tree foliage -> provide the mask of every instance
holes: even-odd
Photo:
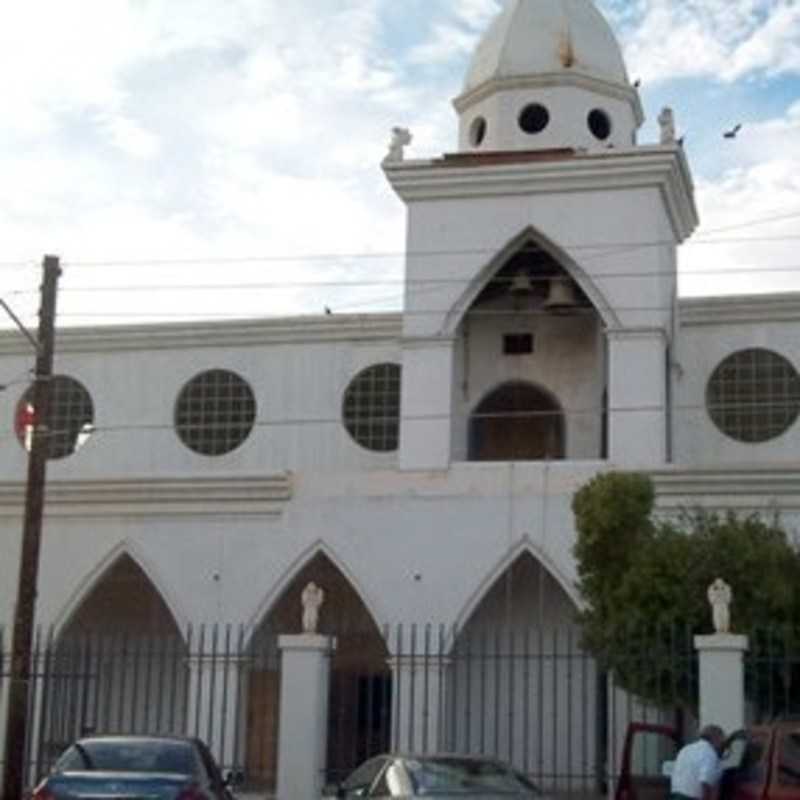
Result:
[[[800,555],[778,523],[755,516],[740,517],[733,513],[685,512],[672,521],[654,518],[655,492],[650,478],[642,474],[612,472],[595,477],[577,492],[572,502],[578,536],[574,550],[584,608],[580,616],[585,645],[629,690],[659,705],[670,699],[693,705],[696,664],[692,646],[693,635],[712,633],[711,614],[705,591],[712,581],[721,576],[734,589],[731,615],[733,631],[750,636],[751,649],[763,640],[765,630],[780,630],[780,639],[771,638],[772,656],[796,647],[800,612]],[[779,682],[800,690],[800,674],[779,670]],[[753,700],[763,682],[752,678],[748,683]]]

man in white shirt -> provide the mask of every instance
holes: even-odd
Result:
[[[720,757],[725,738],[723,730],[718,725],[707,725],[701,730],[699,739],[694,743],[684,746],[679,752],[673,768],[671,779],[671,800],[712,800],[721,775]]]

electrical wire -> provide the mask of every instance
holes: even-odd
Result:
[[[321,280],[295,281],[274,281],[239,283],[150,284],[62,287],[59,293],[68,294],[84,293],[88,294],[124,292],[178,291],[185,292],[320,289],[329,288],[342,289],[396,286],[403,288],[418,286],[446,287],[452,285],[471,285],[473,278],[459,278],[374,279],[333,281]],[[676,274],[680,278],[718,275],[722,277],[730,275],[800,273],[800,265],[781,265],[779,266],[688,269],[676,271],[662,270],[643,272],[628,271],[604,273],[593,276],[596,281],[604,281],[622,279],[645,279]],[[540,277],[533,275],[527,278],[532,285],[548,283],[554,276]],[[493,278],[486,282],[485,286],[511,284],[511,278]],[[34,289],[26,293],[34,293]]]
[[[156,266],[180,266],[273,263],[302,263],[341,262],[363,260],[405,259],[447,257],[492,254],[497,251],[487,248],[473,248],[457,250],[399,251],[363,253],[334,253],[237,256],[225,257],[114,259],[95,261],[65,260],[63,265],[74,269]],[[560,244],[560,248],[569,251],[612,249],[607,255],[613,255],[617,248],[634,250],[677,245],[673,238],[643,242],[609,242]],[[800,235],[788,234],[780,236],[716,238],[712,239],[697,238],[683,243],[681,247],[750,243],[792,242],[800,240]]]
[[[521,421],[548,418],[568,419],[577,418],[615,416],[623,414],[647,414],[664,413],[666,407],[661,404],[642,405],[608,408],[601,406],[555,410],[533,410],[509,412],[478,412],[468,414],[470,420],[512,420]],[[677,404],[671,408],[677,413],[716,412],[786,411],[793,405],[787,401],[767,401],[758,403],[748,402],[731,402],[710,404]],[[249,427],[255,429],[293,428],[339,426],[343,424],[342,417],[299,417],[295,418],[254,420]],[[79,433],[88,435],[120,433],[174,431],[176,427],[172,422],[158,422],[99,425],[85,423],[84,429]],[[429,413],[421,414],[384,416],[372,415],[359,421],[368,424],[396,424],[401,420],[405,422],[421,422],[446,421],[452,419],[453,413]],[[210,422],[184,425],[185,430],[212,432],[247,427],[238,423],[232,425],[227,422]],[[63,436],[74,432],[74,428],[56,428],[50,431],[50,435]],[[18,438],[14,435],[5,438]]]
[[[73,268],[103,268],[113,266],[215,265],[242,263],[345,261],[352,260],[425,257],[470,255],[494,252],[484,249],[463,250],[397,251],[268,255],[227,256],[183,258],[170,257],[90,260],[62,260],[62,263]],[[795,241],[800,239],[797,235],[704,239],[716,234],[800,218],[800,210],[745,221],[704,231],[682,245],[687,247],[696,245]],[[634,243],[626,242],[574,243],[561,246],[565,249],[574,250],[613,248],[642,248],[675,245],[673,238]],[[19,268],[39,268],[35,262],[28,260],[0,262],[0,267]]]

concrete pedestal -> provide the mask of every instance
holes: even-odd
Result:
[[[749,648],[748,637],[732,634],[716,634],[704,636],[696,636],[694,642],[699,655],[699,713],[700,725],[716,724],[721,726],[727,734],[743,728],[745,724],[744,665],[744,654]]]
[[[280,636],[278,644],[282,660],[281,671],[280,720],[278,745],[277,798],[281,800],[318,800],[323,786],[326,760],[330,671],[330,658],[337,644],[333,638],[312,634]]]

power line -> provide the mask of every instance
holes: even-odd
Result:
[[[791,219],[800,218],[800,209],[792,212],[775,214],[769,216],[727,226],[720,227],[706,231],[702,235],[706,235],[762,225]]]
[[[67,260],[67,265],[73,268],[98,268],[124,266],[189,266],[201,264],[210,265],[276,262],[311,262],[420,257],[428,257],[477,254],[493,252],[485,249],[466,250],[394,251],[269,255],[225,256],[187,258],[160,257],[136,259]],[[796,235],[703,239],[705,237],[751,227],[800,218],[800,210],[745,221],[703,231],[682,245],[682,247],[739,243],[780,242],[800,240],[800,236]],[[672,238],[634,243],[627,242],[572,243],[560,245],[565,249],[572,250],[614,248],[632,249],[670,245],[676,244]],[[38,267],[34,260],[0,261],[0,267],[26,269]]]
[[[115,267],[222,265],[229,264],[345,262],[349,261],[445,257],[492,254],[497,251],[489,248],[473,248],[459,250],[381,251],[361,253],[337,253],[230,256],[179,258],[110,259],[98,261],[66,260],[66,266],[73,269],[90,269]],[[608,253],[599,253],[598,257],[611,256],[621,251],[676,245],[673,239],[634,242],[559,243],[559,247],[565,251],[602,250],[612,248]],[[800,235],[787,234],[782,236],[736,237],[706,239],[696,238],[681,244],[683,248],[695,246],[737,244],[780,243],[800,240]]]
[[[170,291],[247,291],[262,290],[336,288],[365,288],[390,286],[411,287],[419,285],[435,287],[454,285],[471,285],[473,277],[459,278],[372,279],[356,280],[263,281],[234,283],[132,284],[118,285],[65,287],[61,292],[70,294],[91,293]],[[668,269],[644,272],[624,271],[598,274],[592,277],[599,281],[634,278],[645,279],[654,277],[676,275],[680,278],[717,275],[724,277],[733,274],[776,274],[800,272],[800,265],[783,265],[779,266],[690,269],[674,271]],[[486,286],[511,284],[512,278],[493,278],[486,282]],[[532,275],[528,279],[531,284],[548,283],[553,277]]]
[[[125,284],[64,287],[61,293],[86,294],[121,292],[180,291],[241,291],[295,289],[320,289],[329,288],[340,289],[394,286],[405,288],[417,286],[442,287],[453,285],[471,285],[473,277],[455,278],[418,278],[408,279],[399,277],[395,278],[352,280],[256,281],[250,282],[155,284]],[[758,274],[788,274],[800,271],[800,265],[777,265],[702,269],[684,268],[676,271],[669,269],[646,271],[619,271],[596,274],[592,277],[598,281],[635,278],[640,279],[674,275],[679,278],[690,278],[696,276],[720,276]],[[511,277],[495,277],[486,282],[485,286],[498,285],[509,285],[513,282]],[[546,283],[558,276],[537,276],[533,274],[528,279],[531,284]],[[16,295],[32,295],[37,292],[33,288],[9,293]]]
[[[211,320],[221,320],[276,321],[287,319],[328,316],[334,320],[337,316],[350,315],[352,306],[342,306],[328,315],[317,313],[300,313],[289,316],[281,314],[252,316],[254,313],[214,311],[189,312],[185,311],[130,311],[66,312],[60,313],[58,317],[72,320],[87,319],[169,319],[193,321],[206,319]],[[558,316],[564,319],[599,315],[602,311],[590,306],[573,310],[568,314],[559,315],[547,309],[465,309],[465,314],[471,317],[533,319]],[[392,310],[381,310],[357,312],[367,316],[387,314],[401,314],[407,318],[433,316],[441,316],[454,312],[453,308],[441,308],[410,310],[398,309]],[[644,305],[622,306],[615,305],[612,310],[623,313],[648,312],[671,312],[673,305]],[[381,301],[371,300],[363,302],[373,304]],[[730,300],[735,300],[736,296],[732,295]],[[388,303],[388,298],[382,301]]]
[[[749,402],[678,404],[669,407],[659,404],[618,407],[595,406],[580,408],[553,410],[532,410],[508,412],[482,412],[466,413],[470,420],[496,420],[507,419],[522,420],[549,418],[600,417],[608,415],[664,413],[668,407],[673,412],[736,412],[778,410],[785,411],[793,406],[787,401]],[[175,423],[134,423],[97,426],[87,423],[78,434],[88,436],[113,433],[174,431]],[[269,420],[253,420],[251,429],[270,428],[301,428],[311,426],[343,426],[343,417],[325,417],[289,418]],[[443,421],[453,419],[454,413],[431,413],[410,415],[374,415],[363,418],[365,424],[392,424],[400,421],[419,422]],[[185,429],[210,433],[244,426],[221,422],[186,425]],[[51,428],[47,434],[54,437],[75,434],[74,428]],[[13,434],[0,437],[0,441],[7,441],[19,438]]]

